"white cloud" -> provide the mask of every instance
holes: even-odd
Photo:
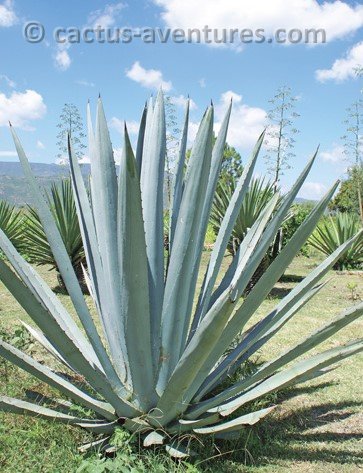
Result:
[[[7,76],[8,75],[3,74],[1,75],[0,76],[0,80],[1,80],[5,81],[10,88],[14,88],[16,87],[16,83]]]
[[[261,134],[265,126],[266,120],[266,111],[258,107],[252,107],[244,103],[242,96],[232,91],[226,91],[221,96],[214,108],[215,112],[215,119],[214,132],[218,134],[221,124],[232,98],[233,104],[228,131],[227,140],[228,144],[240,149],[251,149],[255,144],[259,135]],[[198,131],[199,123],[191,121],[189,126],[188,135],[189,143],[193,142]]]
[[[344,151],[344,147],[336,144],[329,150],[323,151],[320,154],[320,155],[323,161],[329,162],[334,164],[339,163],[343,163],[345,159]]]
[[[62,166],[69,166],[69,157],[65,155],[61,157],[56,159],[55,162],[57,165]],[[78,159],[78,162],[81,164],[89,164],[90,162],[90,160],[88,156],[85,155]]]
[[[201,78],[198,82],[201,88],[205,88],[206,86],[206,82],[204,78]]]
[[[136,61],[130,69],[126,70],[126,76],[132,80],[140,84],[144,87],[152,89],[157,89],[161,87],[166,93],[172,89],[172,82],[163,80],[163,75],[160,70],[150,69],[146,69],[141,66],[139,61]]]
[[[82,86],[89,87],[95,87],[95,84],[92,82],[91,82],[84,80],[76,80],[75,83]]]
[[[257,107],[253,107],[243,103],[243,97],[240,95],[232,91],[227,91],[221,95],[219,102],[215,105],[216,121],[216,130],[218,132],[223,118],[231,99],[233,100],[233,104],[227,140],[230,145],[239,148],[244,148],[244,149],[252,147],[263,130],[266,122],[266,112],[264,109]]]
[[[0,5],[0,27],[10,27],[14,25],[18,22],[18,19],[16,14],[14,10],[14,4],[13,0],[6,0],[1,4]]]
[[[136,121],[128,121],[126,122],[127,126],[128,132],[130,134],[138,134],[139,130],[139,123]]]
[[[41,142],[43,141],[38,140],[37,141],[36,145],[38,149],[42,149],[43,150],[45,149],[45,145]]]
[[[7,126],[9,119],[14,126],[29,130],[33,130],[34,128],[31,124],[33,121],[41,118],[45,115],[47,109],[42,96],[34,90],[27,90],[24,92],[12,92],[10,96],[6,96],[4,93],[0,93],[0,126]]]
[[[14,151],[0,151],[0,158],[5,157],[16,157],[17,155],[18,154]]]
[[[217,0],[200,0],[196,2],[192,0],[154,0],[154,2],[162,8],[161,16],[167,25],[172,28],[181,28],[186,30],[196,28],[203,29],[206,24],[210,28],[232,28],[257,30],[261,28],[265,29],[265,33],[269,35],[281,28],[288,30],[295,28],[302,30],[314,28],[326,30],[328,42],[348,35],[356,31],[363,26],[363,6],[356,2],[352,5],[346,1],[336,0],[330,1],[304,0],[254,0],[231,0],[224,2]]]
[[[114,129],[118,132],[122,134],[124,130],[124,121],[116,117],[112,117],[109,121],[108,123],[109,127]]]
[[[69,44],[65,43],[64,44],[60,43],[59,45],[58,43],[57,49],[54,55],[54,61],[56,68],[60,70],[61,71],[66,71],[70,66],[72,61],[69,55],[68,50],[70,46]]]
[[[186,104],[188,99],[183,95],[178,95],[180,96],[171,96],[171,99],[173,103],[180,107],[185,108]],[[189,104],[190,110],[194,110],[197,109],[197,106],[195,102],[191,99],[189,99]]]
[[[321,198],[327,192],[327,188],[324,184],[316,182],[305,182],[302,187],[299,193],[299,197],[300,197],[311,200],[317,200]]]
[[[94,11],[89,14],[86,26],[89,28],[96,29],[99,27],[105,29],[114,25],[119,13],[124,6],[121,2],[113,4],[107,4],[103,10]],[[66,42],[64,43],[58,43],[55,51],[53,55],[54,63],[57,69],[61,71],[65,71],[68,70],[72,62],[69,52],[71,45]],[[94,87],[94,83],[82,80],[80,80],[75,82],[82,86]]]
[[[114,25],[116,21],[117,17],[124,6],[120,1],[118,3],[106,5],[104,9],[91,12],[88,18],[88,25],[95,29],[98,27],[104,28],[108,28]]]
[[[359,66],[363,65],[363,41],[353,46],[345,55],[343,58],[335,60],[335,61],[330,69],[321,69],[316,71],[316,76],[317,80],[321,82],[325,82],[329,80],[333,80],[337,82],[341,82],[350,78],[356,78],[356,73],[355,69]]]
[[[112,117],[110,121],[109,122],[109,126],[114,129],[118,132],[122,134],[124,133],[124,125],[125,121],[120,119],[116,117]],[[128,121],[126,122],[127,126],[127,129],[129,134],[137,134],[139,130],[139,123],[135,121]]]

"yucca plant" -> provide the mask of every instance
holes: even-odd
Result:
[[[72,265],[79,281],[83,284],[84,278],[82,266],[86,266],[85,256],[80,228],[70,179],[63,179],[60,183],[52,182],[50,194],[47,197],[49,205]],[[28,216],[25,222],[24,235],[27,245],[27,250],[29,261],[38,265],[50,265],[50,269],[56,269],[59,284],[61,288],[64,288],[64,283],[50,245],[40,217],[36,209],[32,207],[28,207]]]
[[[10,240],[14,246],[18,251],[22,251],[24,249],[23,230],[24,232],[23,221],[23,212],[4,200],[0,200],[0,228]]]
[[[248,232],[269,202],[275,193],[273,185],[269,182],[265,182],[264,178],[252,178],[248,191],[245,196],[235,223],[227,249],[232,255],[236,254],[238,248]],[[212,208],[210,220],[213,226],[215,233],[218,234],[225,214],[237,185],[237,179],[232,175],[227,182],[221,181],[218,183]]]
[[[82,427],[101,436],[96,442],[101,446],[119,425],[142,436],[144,445],[163,444],[171,455],[181,457],[187,455],[183,441],[196,435],[213,434],[220,437],[234,435],[244,426],[254,424],[271,412],[271,407],[238,415],[239,408],[271,392],[324,374],[329,366],[363,349],[363,341],[359,339],[298,361],[299,357],[363,314],[363,304],[350,308],[319,330],[245,377],[220,390],[220,384],[284,326],[323,286],[319,281],[353,242],[356,237],[342,245],[300,283],[263,319],[246,332],[245,327],[314,228],[336,189],[336,184],[314,209],[246,298],[240,297],[267,250],[313,164],[311,160],[275,212],[278,196],[274,196],[248,232],[221,283],[215,288],[216,279],[237,217],[250,183],[256,160],[264,138],[262,134],[240,179],[227,210],[209,260],[201,289],[196,295],[196,286],[205,236],[221,163],[231,109],[229,108],[213,148],[213,105],[207,109],[200,124],[185,176],[183,172],[188,125],[186,117],[181,143],[178,168],[174,186],[169,259],[163,257],[163,181],[165,150],[165,124],[163,98],[161,91],[154,102],[150,102],[143,112],[135,159],[126,128],[119,177],[117,178],[112,148],[102,104],[99,99],[95,132],[88,117],[91,172],[91,199],[89,199],[76,157],[69,144],[72,182],[88,266],[88,284],[96,308],[99,324],[91,316],[52,213],[32,172],[17,135],[12,130],[17,151],[37,205],[37,210],[69,294],[84,330],[80,329],[69,313],[32,267],[21,258],[5,235],[0,232],[0,243],[14,270],[0,260],[0,278],[41,330],[29,328],[40,343],[90,388],[82,390],[73,382],[5,342],[0,342],[0,355],[67,395],[70,403],[81,404],[95,414],[83,417],[34,403],[4,396],[0,397],[0,409],[14,413],[35,415]],[[233,350],[226,351],[238,336],[239,341]]]
[[[259,217],[272,198],[275,192],[274,186],[263,178],[253,178],[244,198],[237,217],[227,248],[230,254],[234,257],[237,252],[239,247],[250,229]],[[210,222],[213,226],[215,234],[218,234],[226,212],[238,184],[238,180],[232,175],[227,181],[224,179],[218,182],[211,213]],[[246,293],[250,291],[265,271],[278,251],[276,236],[246,288]]]
[[[319,224],[307,242],[320,252],[328,256],[332,254],[339,246],[350,239],[360,231],[362,227],[360,220],[355,214],[339,212],[335,214],[323,219]],[[363,264],[363,234],[355,240],[355,241],[337,261],[334,265],[334,269],[343,270],[354,268],[360,268]]]

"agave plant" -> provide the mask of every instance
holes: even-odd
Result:
[[[72,182],[88,266],[87,280],[97,313],[99,324],[91,316],[51,210],[32,172],[16,133],[12,130],[17,151],[37,205],[37,210],[76,312],[84,328],[83,332],[61,303],[31,266],[21,258],[5,235],[0,232],[0,243],[14,269],[0,260],[0,278],[40,328],[29,328],[40,343],[91,389],[79,389],[70,376],[66,378],[5,342],[0,341],[0,355],[62,392],[71,402],[84,406],[95,414],[82,417],[32,402],[1,396],[0,409],[14,413],[36,415],[82,427],[101,436],[97,441],[99,446],[119,425],[142,436],[144,445],[163,444],[171,455],[184,457],[183,440],[187,434],[233,435],[245,426],[254,424],[271,412],[272,407],[237,415],[239,408],[270,392],[324,374],[329,366],[363,349],[363,340],[355,340],[301,360],[296,359],[363,314],[363,303],[347,310],[323,327],[254,372],[222,389],[227,374],[235,371],[285,324],[324,286],[318,283],[357,237],[343,244],[300,283],[263,319],[246,332],[246,325],[314,228],[336,189],[336,183],[314,209],[246,298],[239,297],[258,266],[312,166],[312,159],[274,213],[279,197],[274,196],[247,233],[221,283],[215,288],[216,279],[237,217],[250,183],[256,160],[264,138],[262,133],[238,183],[225,215],[205,273],[201,291],[196,290],[204,239],[219,173],[231,109],[228,109],[216,142],[213,147],[213,106],[207,109],[200,124],[185,176],[183,172],[188,125],[186,116],[181,142],[177,174],[174,185],[170,239],[170,255],[166,262],[163,249],[163,181],[165,150],[165,125],[163,98],[161,91],[154,102],[150,102],[143,112],[135,158],[125,126],[123,150],[118,179],[102,104],[99,100],[95,132],[88,112],[89,143],[91,163],[91,199],[89,199],[76,157],[69,143]],[[226,351],[238,336],[239,342],[226,356]]]
[[[358,233],[362,227],[360,220],[355,214],[338,212],[334,215],[330,216],[322,221],[311,236],[308,241],[310,245],[322,253],[328,256],[332,254],[338,247]],[[360,267],[363,263],[363,236],[361,235],[347,250],[337,261],[334,265],[334,269],[341,270]]]
[[[0,200],[0,228],[9,239],[17,250],[20,251],[24,249],[23,234],[23,215],[22,211],[13,206],[4,200]]]
[[[47,197],[51,211],[55,220],[68,254],[72,265],[81,284],[84,280],[82,266],[86,264],[81,232],[80,231],[75,202],[72,191],[72,185],[70,179],[64,179],[59,183],[52,183],[51,188],[51,193]],[[56,269],[59,284],[63,289],[64,283],[60,273],[54,256],[41,220],[37,211],[35,208],[29,207],[26,222],[24,234],[27,245],[27,251],[30,262],[40,265],[50,265],[51,269]]]

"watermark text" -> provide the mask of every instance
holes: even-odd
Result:
[[[164,43],[173,43],[178,44],[193,43],[241,45],[254,43],[301,44],[321,44],[327,42],[325,29],[283,29],[277,29],[271,34],[267,34],[263,28],[253,30],[246,28],[211,28],[207,24],[203,28],[177,29],[154,27],[133,28],[127,27],[118,27],[106,28],[99,26],[95,28],[87,27],[80,28],[76,27],[56,27],[51,34],[57,44],[78,44],[82,43],[89,44],[95,43],[120,44],[129,44],[137,40],[147,44]],[[46,38],[46,29],[41,23],[33,21],[25,24],[23,30],[24,38],[31,43],[40,43]]]

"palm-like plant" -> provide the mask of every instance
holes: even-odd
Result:
[[[183,440],[186,434],[233,435],[246,425],[254,424],[269,413],[273,407],[234,417],[239,408],[270,392],[325,373],[327,367],[363,349],[363,340],[357,340],[298,361],[301,356],[362,314],[363,304],[350,308],[328,324],[253,373],[221,390],[216,388],[280,329],[323,286],[317,283],[346,250],[354,239],[343,244],[285,297],[276,307],[251,329],[245,331],[246,325],[314,228],[336,189],[336,184],[315,208],[244,300],[240,296],[265,254],[312,165],[311,160],[275,212],[278,196],[274,196],[246,235],[230,267],[216,289],[215,284],[234,224],[247,191],[263,139],[261,135],[230,202],[213,249],[200,291],[196,295],[196,286],[205,236],[221,163],[230,114],[229,108],[213,148],[213,106],[208,108],[200,124],[185,176],[183,172],[188,125],[185,121],[174,191],[170,254],[165,264],[163,245],[163,181],[165,150],[165,125],[163,96],[160,91],[155,102],[149,104],[143,115],[135,159],[126,128],[119,177],[116,173],[113,153],[102,105],[99,100],[95,133],[89,120],[89,134],[91,165],[91,199],[89,199],[77,160],[70,145],[71,172],[75,198],[89,271],[88,282],[100,322],[98,330],[86,304],[53,215],[34,177],[18,138],[13,130],[17,151],[37,203],[37,210],[71,299],[84,329],[84,333],[37,273],[20,257],[4,234],[0,232],[0,244],[12,264],[14,271],[0,260],[0,278],[41,329],[30,329],[36,338],[67,367],[82,377],[93,391],[81,390],[70,381],[4,341],[0,341],[0,354],[62,392],[73,402],[88,407],[95,415],[82,418],[37,404],[8,397],[0,396],[0,408],[11,412],[41,416],[79,426],[103,436],[98,442],[103,442],[121,423],[125,429],[141,434],[145,446],[164,443],[170,455],[184,457]],[[239,343],[225,356],[226,351],[239,335]]]
[[[239,247],[250,229],[259,217],[270,201],[276,191],[273,185],[269,182],[262,178],[253,178],[242,203],[227,247],[230,254],[235,256]],[[217,186],[210,218],[215,234],[218,234],[225,214],[235,191],[238,182],[233,175],[227,181],[224,179],[220,180]],[[270,246],[261,262],[246,288],[246,292],[249,292],[265,271],[278,251],[276,237]]]
[[[253,178],[251,182],[250,186],[246,194],[237,217],[228,246],[228,250],[232,255],[236,254],[238,248],[250,229],[256,221],[273,196],[275,192],[273,185],[269,182],[265,182],[264,178]],[[218,234],[223,219],[237,185],[237,179],[231,175],[227,182],[222,180],[218,184],[214,199],[210,220],[213,226],[215,233]]]
[[[328,256],[332,254],[337,248],[357,234],[362,228],[360,220],[355,214],[338,212],[334,215],[324,219],[319,224],[307,242],[313,247],[322,253]],[[334,269],[341,270],[360,267],[363,263],[363,234],[355,240],[355,241],[337,261],[334,265]]]
[[[24,248],[23,233],[24,229],[23,224],[23,215],[22,211],[13,206],[4,200],[0,200],[0,228],[18,251],[22,251]]]
[[[72,185],[70,179],[64,179],[59,183],[52,183],[50,195],[46,197],[48,198],[50,208],[73,268],[80,282],[84,280],[82,266],[86,264],[81,232],[80,230],[76,208],[72,190]],[[27,250],[30,261],[38,265],[50,265],[52,269],[56,269],[59,283],[61,287],[64,287],[64,282],[59,272],[57,263],[54,256],[39,214],[35,208],[29,207],[26,222],[24,235],[27,243]]]

